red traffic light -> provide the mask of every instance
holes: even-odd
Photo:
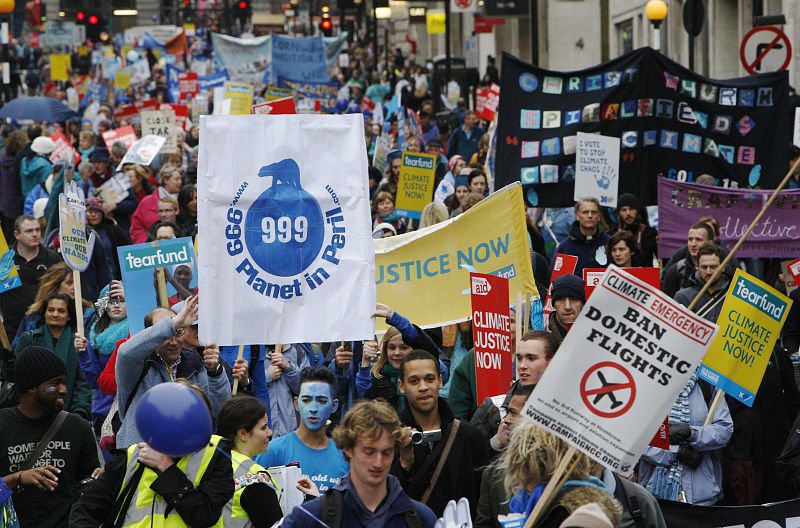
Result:
[[[328,19],[323,19],[321,23],[321,28],[326,31],[332,29],[332,22]]]
[[[79,21],[83,21],[84,20],[86,15],[85,14],[83,11],[78,11],[76,15],[76,19]]]
[[[247,2],[245,1],[240,1],[238,4],[238,8],[241,10],[245,10],[247,7]]]
[[[91,15],[88,20],[90,25],[97,25],[99,22],[99,18],[95,15]]]

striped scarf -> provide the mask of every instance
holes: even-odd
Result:
[[[657,466],[646,487],[655,497],[676,501],[681,490],[681,482],[684,465],[676,460],[670,466]],[[696,374],[692,374],[669,411],[669,424],[690,424],[691,410],[689,399],[691,393],[698,380]]]

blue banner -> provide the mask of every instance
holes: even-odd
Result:
[[[322,111],[326,113],[333,113],[337,105],[337,95],[339,88],[337,82],[304,82],[291,80],[283,78],[278,78],[278,87],[288,88],[292,89],[298,96],[320,101]]]
[[[169,102],[174,103],[178,103],[180,98],[179,80],[178,75],[183,71],[172,65],[168,64],[166,65],[167,87],[167,93]]]
[[[272,46],[271,80],[278,81],[282,78],[303,82],[323,82],[329,79],[329,71],[326,59],[326,48],[321,36],[301,38],[272,35]]]
[[[85,107],[95,101],[102,103],[105,100],[107,91],[105,85],[98,83],[92,82],[89,87],[86,94],[80,103],[80,107]]]
[[[207,90],[213,90],[213,88],[224,86],[225,81],[229,80],[229,76],[227,70],[222,70],[212,74],[198,77],[198,87],[200,92]]]

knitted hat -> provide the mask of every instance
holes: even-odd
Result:
[[[39,136],[32,141],[31,150],[37,154],[42,155],[49,155],[55,149],[55,145],[52,139],[48,137],[44,136]]]
[[[592,502],[579,507],[566,519],[562,522],[559,528],[614,528],[608,517],[597,503]]]
[[[461,156],[459,155],[455,155],[450,158],[448,162],[448,166],[450,171],[453,171],[454,168],[459,159],[465,159]]]
[[[552,284],[551,293],[551,298],[553,303],[562,298],[571,298],[578,299],[582,302],[586,302],[584,282],[576,275],[568,274],[557,278]]]
[[[390,151],[387,155],[387,161],[390,162],[395,159],[401,158],[402,156],[402,151],[398,149]]]
[[[110,162],[111,158],[108,149],[104,147],[98,147],[100,148],[95,148],[89,157],[89,161],[93,163],[96,162]]]
[[[14,364],[14,375],[16,387],[20,393],[35,387],[44,382],[66,374],[66,368],[64,363],[59,356],[45,348],[38,346],[28,346],[22,350],[21,354],[17,358]]]
[[[454,184],[454,188],[463,187],[469,187],[468,182],[468,176],[466,175],[460,175],[455,178]]]
[[[624,193],[619,196],[617,202],[617,210],[619,210],[623,207],[631,207],[637,210],[640,208],[640,203],[637,197],[630,193]]]
[[[427,143],[426,147],[444,148],[442,142],[438,139],[432,139]]]

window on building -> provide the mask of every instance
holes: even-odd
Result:
[[[616,24],[617,44],[618,55],[626,54],[634,50],[634,46],[633,19],[632,18]]]

